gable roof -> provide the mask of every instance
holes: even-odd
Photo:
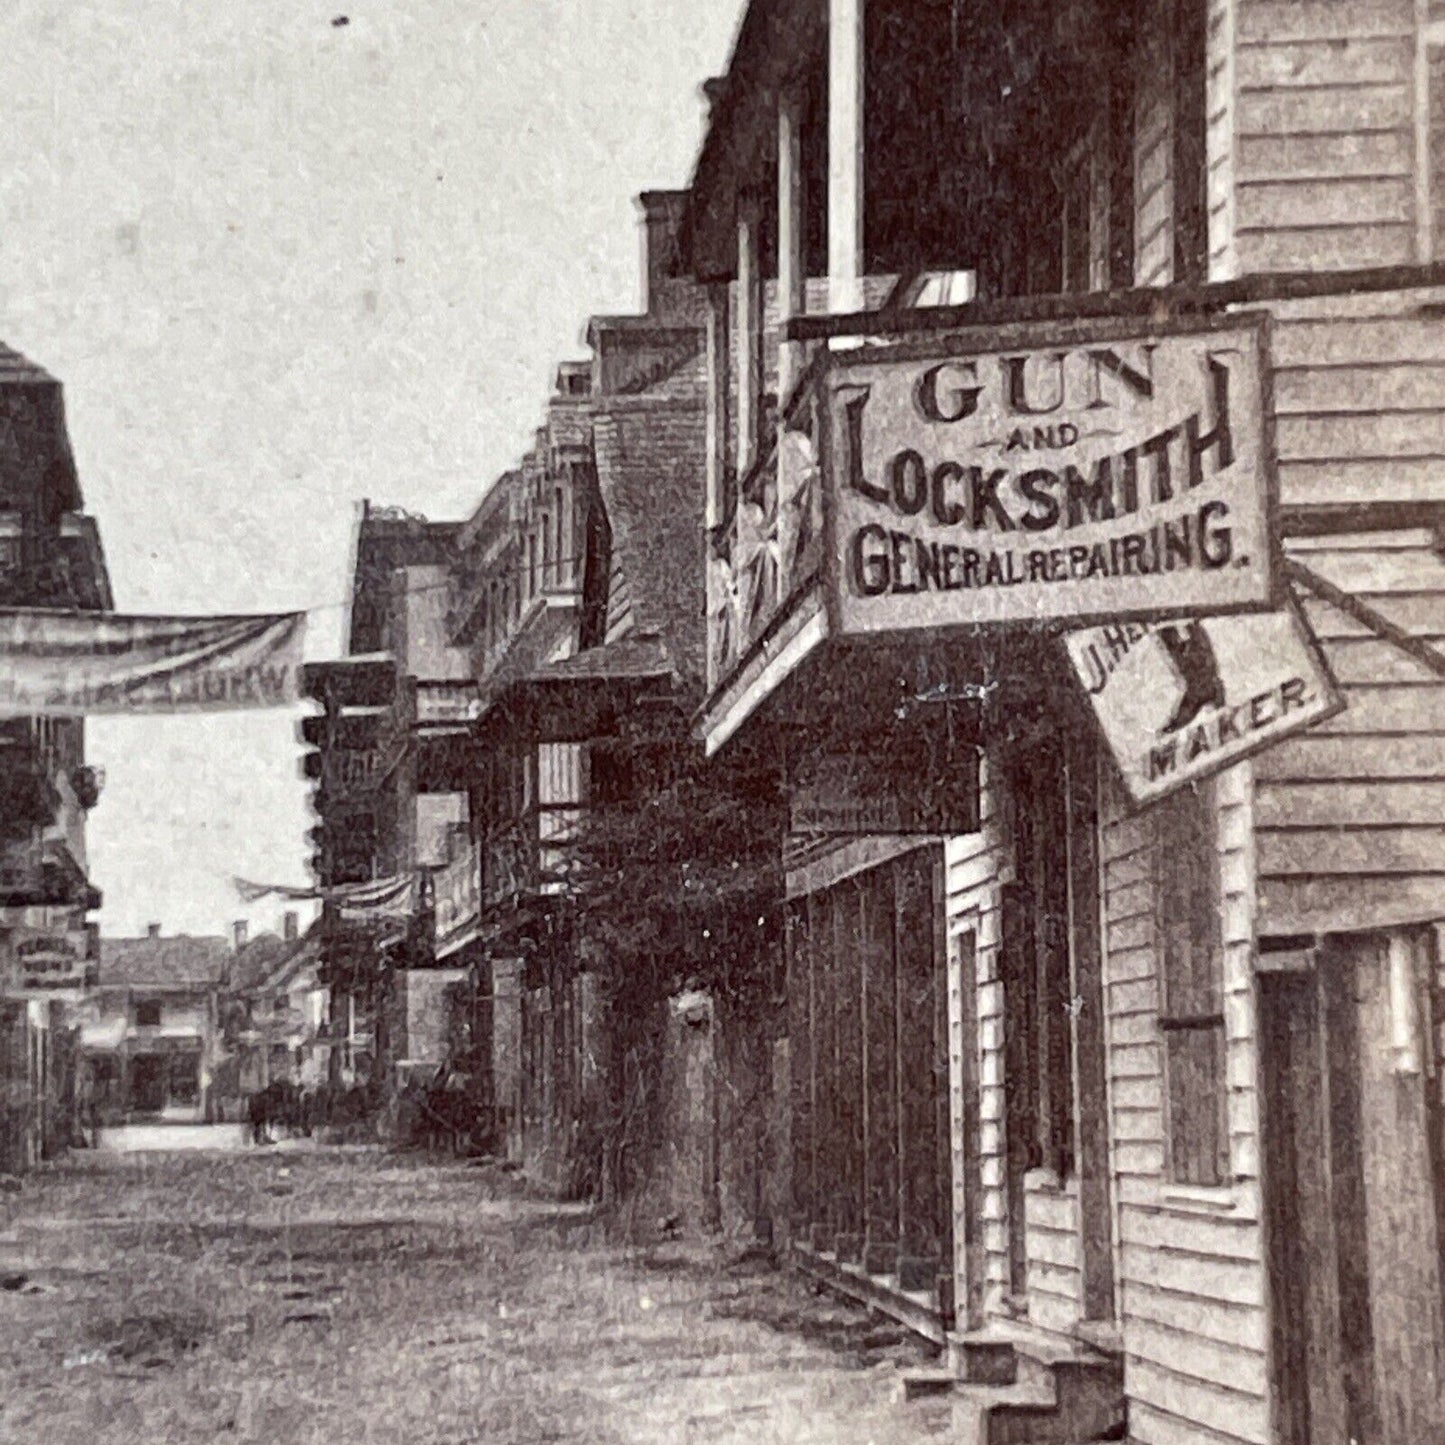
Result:
[[[289,941],[271,932],[265,932],[252,939],[237,953],[230,977],[233,992],[264,991],[284,986],[298,970],[313,958],[315,952],[305,935]]]
[[[0,341],[0,382],[35,382],[57,384],[56,378],[39,365]]]
[[[171,988],[205,987],[220,982],[226,974],[233,956],[229,942],[223,937],[182,935],[168,937],[101,938],[98,982],[100,987]]]

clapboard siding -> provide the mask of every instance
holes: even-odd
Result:
[[[1414,0],[1298,0],[1240,0],[1238,25],[1241,45],[1262,44],[1271,46],[1300,41],[1324,42],[1370,38],[1410,38],[1414,32]]]
[[[1214,1190],[1174,1189],[1167,1180],[1167,1120],[1158,1016],[1160,989],[1154,933],[1152,832],[1148,813],[1129,809],[1114,782],[1106,792],[1103,833],[1106,998],[1112,1163],[1115,1180],[1118,1284],[1132,1437],[1151,1444],[1264,1441],[1268,1415],[1266,1291],[1258,1203],[1258,1120],[1252,980],[1253,886],[1252,788],[1248,768],[1235,768],[1215,784],[1224,940],[1228,1115],[1233,1186]]]
[[[1304,609],[1347,703],[1343,713],[1268,751],[1258,759],[1256,808],[1262,927],[1280,933],[1309,930],[1331,919],[1338,926],[1383,926],[1410,917],[1438,916],[1445,907],[1445,741],[1439,722],[1445,715],[1445,681],[1331,606],[1308,597]],[[1316,543],[1291,550],[1300,561],[1417,637],[1445,636],[1445,565],[1424,533],[1380,535],[1373,546]]]
[[[1400,264],[1416,259],[1414,0],[1374,4],[1299,3],[1295,0],[1237,0],[1234,54],[1236,252],[1242,272]]]
[[[958,1101],[966,1073],[962,1051],[973,1049],[972,1071],[978,1080],[980,1125],[978,1142],[982,1225],[983,1309],[996,1309],[1008,1286],[1008,1229],[1004,1169],[1003,1008],[999,969],[999,878],[1002,850],[994,779],[986,757],[981,768],[979,832],[946,839],[947,905],[950,936],[966,928],[976,929],[973,978],[955,976],[960,966],[959,950],[949,947],[949,1012],[951,1095]],[[962,1163],[968,1143],[961,1133],[962,1110],[956,1104],[951,1113],[952,1131],[956,1298],[968,1299],[968,1227]],[[975,1032],[965,1034],[962,990],[973,991]]]
[[[1078,1196],[1072,1181],[1066,1188],[1031,1176],[1026,1182],[1025,1200],[1028,1314],[1031,1323],[1056,1331],[1068,1331],[1082,1316],[1081,1250]]]
[[[1439,295],[1436,291],[1382,295],[1370,304],[1358,297],[1350,315],[1328,316],[1284,308],[1271,327],[1270,350],[1274,371],[1277,452],[1281,502],[1288,506],[1445,499],[1445,328],[1421,310]]]

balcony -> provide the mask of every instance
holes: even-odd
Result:
[[[713,696],[729,686],[770,641],[799,631],[794,618],[805,621],[822,615],[823,537],[824,516],[820,448],[826,414],[819,372],[815,369],[796,393],[769,445],[741,482],[732,512],[713,533],[708,580],[708,685]]]

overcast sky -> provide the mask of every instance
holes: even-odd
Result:
[[[580,354],[585,317],[638,304],[637,191],[686,184],[701,130],[700,82],[723,69],[742,0],[357,0],[5,0],[0,14],[0,337],[60,377],[88,509],[98,517],[120,610],[186,613],[312,608],[307,655],[337,652],[351,528],[361,497],[445,518],[469,513],[488,481],[517,457],[539,418],[556,362]],[[219,932],[250,912],[253,930],[274,925],[280,905],[241,906],[228,881],[235,874],[304,884],[310,823],[291,714],[91,722],[88,749],[108,778],[90,827],[91,873],[105,894],[104,931]]]

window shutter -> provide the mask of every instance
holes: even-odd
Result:
[[[1219,877],[1212,794],[1187,788],[1156,805],[1155,857],[1156,941],[1161,982],[1160,1015],[1167,1120],[1169,1173],[1176,1182],[1200,1185],[1222,1185],[1229,1177],[1226,1078],[1226,1040],[1223,1007]]]

